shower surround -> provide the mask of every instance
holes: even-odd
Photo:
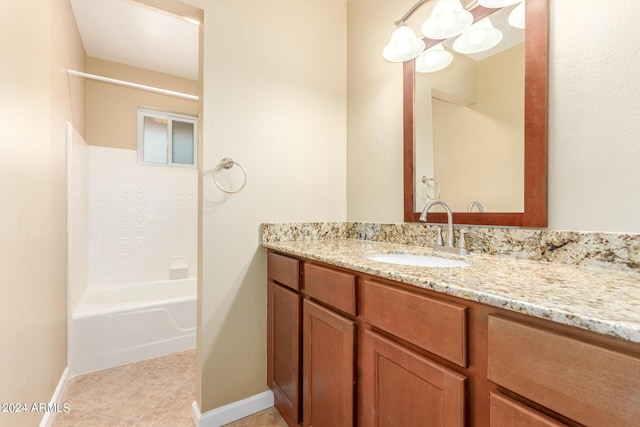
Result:
[[[195,347],[197,236],[197,169],[138,164],[136,150],[89,146],[70,125],[67,130],[68,144],[68,267],[69,366],[73,374],[91,371]],[[111,338],[98,355],[91,344],[93,336],[121,337],[122,341]],[[133,295],[135,301],[122,301],[122,295]],[[146,299],[139,299],[139,289],[145,289]],[[103,297],[96,305],[95,294]],[[154,316],[162,316],[161,323]]]

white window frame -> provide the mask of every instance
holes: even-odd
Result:
[[[137,124],[138,128],[137,148],[139,164],[178,167],[197,168],[197,153],[198,122],[196,116],[162,111],[139,107]],[[144,117],[162,118],[161,119],[167,120],[167,163],[144,162]],[[177,163],[173,163],[172,158],[172,146],[173,142],[172,133],[172,128],[173,120],[192,123],[194,125],[193,144],[193,164]]]

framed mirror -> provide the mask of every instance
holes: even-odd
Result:
[[[436,190],[442,190],[440,200],[449,203],[448,197],[454,199],[455,187],[447,177],[446,171],[468,180],[461,188],[470,193],[464,196],[458,195],[459,199],[468,198],[468,205],[477,200],[483,204],[484,212],[467,212],[467,206],[460,203],[452,206],[454,223],[461,224],[539,227],[547,227],[547,82],[548,46],[548,0],[526,0],[526,26],[524,30],[524,84],[524,93],[520,97],[518,109],[525,119],[516,127],[516,131],[522,138],[507,136],[511,145],[520,144],[515,149],[479,147],[465,147],[460,145],[462,140],[456,129],[463,129],[480,143],[493,140],[496,133],[491,133],[486,137],[479,136],[481,124],[466,119],[456,124],[455,120],[465,116],[466,105],[460,109],[464,114],[460,115],[449,109],[455,102],[430,87],[431,99],[420,98],[418,107],[424,107],[424,102],[434,102],[426,108],[417,108],[415,61],[404,62],[403,100],[404,160],[404,221],[417,222],[422,210],[430,198],[437,198]],[[491,195],[473,197],[473,186],[479,184],[492,189],[513,200],[505,204],[495,200]],[[473,170],[499,171],[510,168],[516,176],[485,177],[472,175]],[[442,146],[447,131],[460,147],[443,155],[441,150],[434,150],[435,146]],[[477,6],[471,10],[476,21],[494,14],[496,10]],[[445,223],[447,219],[445,212],[429,211],[429,223]],[[421,146],[423,138],[416,134],[416,129],[430,132],[431,145]],[[426,111],[434,115],[426,119],[433,124],[427,126],[422,125],[416,113]],[[424,154],[432,156],[433,166],[424,167]],[[448,114],[449,124],[436,123],[444,114]],[[465,156],[476,162],[475,168],[460,159]],[[425,39],[428,48],[441,41]],[[505,158],[507,151],[515,151],[515,158]],[[499,159],[497,164],[491,164],[487,158]],[[477,156],[478,150],[485,151],[485,157]],[[500,183],[511,184],[512,188],[502,187]],[[429,79],[429,75],[421,76],[420,80]],[[440,169],[443,183],[438,178]],[[491,154],[491,149],[500,151]],[[513,108],[502,106],[502,110]]]

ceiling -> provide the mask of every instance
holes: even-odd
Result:
[[[198,25],[187,21],[181,16],[167,12],[133,0],[70,0],[71,5],[87,56],[147,69],[196,80],[198,79],[198,44],[199,34]],[[523,41],[523,31],[511,28],[506,22],[506,18],[513,7],[509,7],[493,14],[491,18],[495,25],[502,30],[505,37],[498,47],[479,54],[471,55],[477,61]],[[449,47],[453,40],[443,43]]]
[[[198,25],[187,21],[180,16],[130,0],[70,0],[71,5],[85,50],[87,56],[196,80],[198,79],[198,44],[199,34]]]

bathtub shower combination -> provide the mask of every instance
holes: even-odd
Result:
[[[197,170],[193,168],[160,167],[138,164],[136,150],[89,146],[69,122],[67,126],[68,185],[67,198],[68,221],[67,225],[68,269],[67,303],[68,309],[68,366],[73,375],[102,369],[194,348],[196,339],[196,281],[193,268],[197,255]]]
[[[196,279],[184,279],[161,282],[91,288],[86,291],[70,320],[69,327],[69,365],[74,375],[89,372],[194,348],[196,337]]]

